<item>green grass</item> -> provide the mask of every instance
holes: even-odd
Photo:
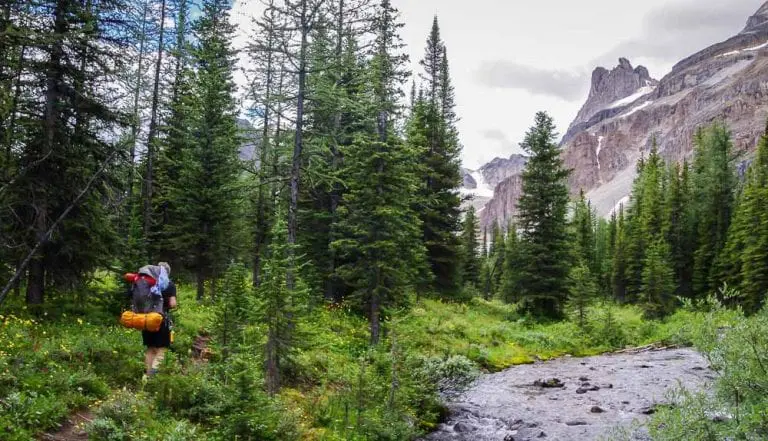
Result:
[[[265,340],[261,326],[247,328],[244,349],[222,364],[220,348],[213,341],[214,362],[201,364],[191,361],[191,347],[196,335],[210,333],[214,307],[196,304],[192,290],[182,286],[179,291],[179,309],[175,312],[176,342],[159,377],[142,384],[143,356],[140,333],[118,326],[120,285],[106,279],[90,286],[90,302],[75,302],[72,295],[53,297],[45,309],[32,314],[19,304],[7,304],[0,319],[0,428],[8,440],[28,440],[40,432],[54,429],[74,410],[88,407],[96,410],[96,420],[89,430],[94,441],[102,440],[249,439],[360,440],[410,439],[435,427],[445,411],[438,398],[436,384],[463,385],[481,370],[496,371],[515,365],[566,355],[582,356],[659,341],[682,344],[691,342],[696,329],[713,320],[698,312],[682,310],[663,321],[645,321],[639,308],[624,306],[596,306],[589,310],[587,325],[583,330],[573,322],[537,323],[519,315],[514,306],[474,299],[467,305],[424,300],[415,304],[408,313],[394,313],[384,340],[376,349],[369,348],[367,321],[339,307],[318,307],[299,322],[299,347],[285,365],[290,382],[274,400],[263,394],[261,343]],[[734,314],[720,314],[717,324],[729,324],[738,319]]]

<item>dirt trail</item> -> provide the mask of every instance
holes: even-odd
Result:
[[[88,436],[84,429],[87,423],[92,422],[93,414],[88,410],[84,410],[82,411],[73,413],[61,427],[54,433],[45,433],[39,437],[39,441],[84,441],[88,440]]]
[[[597,440],[618,426],[629,427],[648,418],[656,405],[665,402],[667,391],[679,385],[692,389],[701,388],[715,378],[705,359],[692,349],[666,349],[610,354],[585,358],[568,357],[530,365],[518,366],[502,372],[481,376],[469,390],[450,403],[451,418],[435,432],[424,439],[431,441],[578,441]],[[648,439],[643,428],[634,430],[634,440]]]

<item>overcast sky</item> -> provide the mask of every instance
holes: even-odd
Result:
[[[434,14],[438,15],[443,39],[446,43],[455,88],[461,140],[464,147],[463,160],[466,167],[475,168],[497,156],[505,157],[519,151],[518,145],[537,111],[546,109],[554,118],[562,134],[586,99],[592,70],[599,65],[610,68],[618,64],[618,57],[627,57],[634,66],[641,64],[648,67],[652,77],[659,79],[679,60],[697,51],[738,33],[765,0],[473,0],[391,0],[400,9],[405,26],[403,36],[415,68],[422,55]],[[251,11],[252,0],[235,0],[235,12]]]

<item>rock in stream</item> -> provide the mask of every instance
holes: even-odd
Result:
[[[589,441],[599,439],[618,427],[635,427],[649,418],[649,410],[666,401],[666,393],[679,385],[693,391],[705,387],[714,377],[705,359],[693,349],[672,349],[630,353],[619,353],[583,358],[567,357],[539,363],[514,367],[499,373],[483,375],[465,392],[449,403],[451,415],[447,421],[424,439],[430,441]],[[634,439],[647,440],[644,429],[634,429]],[[562,383],[562,387],[551,387],[556,381]]]

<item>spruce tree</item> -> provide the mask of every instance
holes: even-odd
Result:
[[[760,139],[756,157],[748,171],[745,185],[739,196],[732,222],[729,229],[727,244],[718,259],[717,269],[720,280],[727,283],[732,287],[739,289],[744,297],[743,304],[745,312],[754,313],[763,306],[766,293],[768,292],[768,215],[765,208],[768,204],[768,133]]]
[[[555,127],[552,118],[545,113],[541,112],[536,115],[535,124],[527,133],[522,146],[530,156],[523,175],[523,193],[518,203],[519,217],[519,226],[522,231],[521,246],[524,263],[520,270],[520,296],[523,302],[524,309],[534,315],[552,318],[562,318],[568,291],[568,276],[571,266],[569,247],[569,237],[566,220],[568,201],[568,193],[566,182],[569,172],[564,168],[556,139]]]
[[[265,324],[267,337],[264,347],[265,373],[266,388],[270,396],[278,393],[281,386],[284,371],[288,369],[291,356],[296,350],[301,337],[296,329],[296,322],[304,312],[307,303],[308,291],[300,276],[294,279],[295,286],[291,289],[287,284],[287,273],[292,270],[294,254],[287,249],[295,245],[288,244],[285,217],[278,212],[262,268],[263,272],[260,284],[254,288],[255,292],[253,304],[249,306],[251,321]]]
[[[653,318],[657,318],[665,315],[670,312],[672,307],[675,289],[675,275],[669,259],[669,246],[662,240],[657,240],[649,245],[643,267],[642,292],[642,305],[645,310],[646,316]]]
[[[6,142],[4,156],[12,161],[9,169],[17,171],[3,197],[4,209],[13,213],[10,238],[18,249],[33,250],[40,243],[28,267],[26,289],[27,302],[34,305],[43,303],[46,286],[71,287],[82,283],[88,274],[117,254],[117,237],[111,221],[117,192],[110,191],[120,182],[121,172],[116,152],[123,147],[103,133],[118,133],[124,119],[109,90],[102,85],[118,81],[114,73],[125,65],[125,54],[120,51],[121,36],[127,34],[126,23],[119,19],[125,9],[124,1],[108,0],[97,3],[67,0],[42,0],[32,4],[23,4],[25,15],[19,42],[2,50],[14,61],[2,67],[11,77],[10,113],[6,113],[3,126]],[[66,212],[67,218],[49,233],[56,219]],[[86,188],[95,189],[77,200],[77,195]],[[3,29],[3,39],[11,36],[12,28]],[[15,2],[2,6],[13,7]]]
[[[697,225],[696,230],[697,237],[694,259],[693,286],[694,292],[700,296],[705,296],[717,288],[714,263],[725,244],[727,232],[732,216],[736,184],[736,179],[731,134],[723,124],[717,123],[697,133],[694,140],[695,154],[693,168],[694,208]]]
[[[477,287],[480,281],[480,270],[481,262],[478,254],[480,245],[477,237],[479,226],[475,210],[473,206],[469,206],[464,218],[461,239],[462,269],[462,279],[464,283],[472,286]]]
[[[596,219],[596,215],[585,195],[582,189],[579,199],[574,206],[573,215],[571,225],[575,242],[575,247],[576,259],[581,261],[589,267],[593,274],[597,272],[596,245],[595,231]]]
[[[627,298],[627,256],[628,250],[626,244],[628,239],[625,225],[624,208],[623,203],[619,208],[619,214],[616,220],[615,244],[612,255],[611,274],[611,279],[612,295],[614,300],[621,303],[626,302]]]
[[[498,294],[501,288],[501,284],[505,267],[504,262],[506,255],[506,236],[503,229],[496,222],[492,230],[492,242],[488,260],[489,260],[489,265],[491,281],[490,287],[491,291],[491,296]]]
[[[186,226],[179,224],[186,208],[180,205],[176,199],[178,184],[182,174],[182,168],[187,150],[197,142],[192,131],[194,115],[199,111],[198,102],[192,90],[195,80],[191,57],[191,49],[188,39],[189,6],[186,0],[178,0],[176,20],[176,43],[172,53],[175,65],[169,107],[169,115],[161,129],[162,135],[157,154],[157,168],[154,181],[154,230],[150,243],[151,254],[162,260],[171,262],[173,267],[183,267],[181,257],[176,251],[180,236],[184,235]]]
[[[195,274],[198,300],[203,300],[206,282],[216,280],[225,270],[232,259],[238,257],[243,240],[238,222],[242,217],[242,187],[239,181],[240,167],[239,155],[240,139],[236,118],[235,87],[232,76],[235,52],[230,48],[234,29],[229,22],[229,3],[225,0],[207,0],[203,3],[202,14],[193,26],[197,42],[192,52],[192,59],[197,69],[197,75],[191,91],[195,104],[195,112],[187,129],[194,135],[195,142],[180,152],[179,177],[171,191],[171,196],[177,205],[176,217],[168,227],[174,240],[174,252],[182,259],[184,267]]]
[[[578,324],[580,328],[585,329],[587,325],[587,311],[589,307],[595,300],[598,290],[593,276],[589,268],[585,263],[581,262],[573,267],[569,275],[569,288],[568,305],[575,316]]]
[[[664,238],[670,246],[670,258],[675,270],[675,277],[677,288],[677,294],[690,297],[691,293],[693,262],[694,221],[692,217],[692,208],[691,191],[688,167],[687,162],[682,165],[677,164],[668,168],[668,175],[669,188],[665,195],[664,218]]]
[[[428,260],[434,276],[434,288],[439,295],[450,297],[458,294],[460,253],[457,235],[460,229],[460,198],[455,189],[461,186],[461,179],[459,155],[461,150],[456,133],[453,90],[450,80],[445,46],[440,36],[438,20],[436,16],[427,43],[424,57],[421,62],[424,72],[422,76],[426,89],[425,103],[426,111],[424,128],[426,145],[421,160],[424,176],[421,217],[424,227],[424,240],[428,253]]]
[[[503,262],[503,273],[499,293],[502,300],[508,303],[514,303],[520,300],[520,284],[519,274],[524,262],[521,256],[521,246],[516,225],[511,224],[507,233],[504,251],[505,255]]]
[[[384,0],[378,9],[375,22],[376,36],[370,70],[368,117],[367,130],[356,135],[352,144],[344,150],[344,167],[342,174],[346,189],[339,213],[338,231],[340,236],[332,245],[344,263],[337,268],[337,273],[353,290],[353,298],[369,318],[371,344],[378,344],[381,337],[381,324],[388,308],[406,303],[405,293],[414,283],[423,265],[424,249],[420,239],[421,225],[414,207],[414,200],[408,195],[415,195],[418,188],[418,180],[411,165],[418,153],[396,135],[394,123],[401,110],[398,105],[404,79],[402,65],[404,59],[400,54],[398,11]]]

